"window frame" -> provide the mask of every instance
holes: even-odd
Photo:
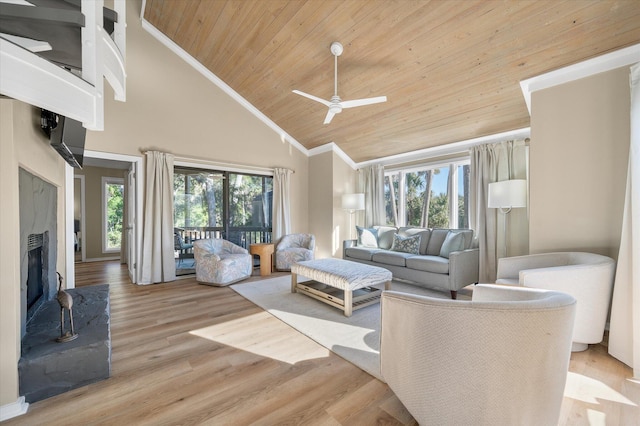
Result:
[[[224,238],[229,238],[232,227],[230,223],[230,213],[229,204],[230,192],[229,188],[230,184],[230,175],[241,175],[272,179],[271,186],[271,191],[273,191],[273,171],[267,172],[260,170],[251,170],[239,168],[210,166],[203,164],[187,162],[174,162],[174,175],[176,170],[183,171],[206,172],[221,175],[223,182],[222,184],[223,188],[222,195],[223,199],[221,223],[214,232],[219,233]],[[271,222],[268,226],[262,227],[268,234],[268,242],[271,242],[271,238],[273,230],[273,218],[271,213],[269,217]],[[177,227],[175,221],[175,212],[174,215],[174,227]],[[263,192],[265,187],[265,183],[263,179]],[[250,228],[247,232],[251,232]],[[246,248],[248,249],[248,243]]]
[[[471,161],[470,157],[466,157],[445,161],[438,161],[403,167],[391,167],[384,172],[385,186],[389,183],[388,177],[394,175],[398,175],[398,182],[397,207],[398,223],[391,226],[403,227],[407,226],[406,221],[406,175],[410,173],[416,173],[431,170],[448,168],[451,179],[451,187],[447,188],[448,202],[448,216],[450,229],[458,229],[459,224],[458,197],[458,187],[459,183],[458,174],[458,168],[461,166],[469,166]],[[449,189],[453,189],[454,194],[449,193]]]

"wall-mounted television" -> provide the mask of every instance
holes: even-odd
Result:
[[[81,122],[44,110],[42,110],[41,123],[43,129],[50,139],[50,144],[65,160],[69,164],[73,167],[82,169],[86,131]]]

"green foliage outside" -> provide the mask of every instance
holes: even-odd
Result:
[[[107,249],[119,249],[121,244],[124,210],[124,184],[108,183],[106,185],[108,193],[107,194]]]
[[[231,227],[265,227],[270,226],[270,207],[263,195],[272,191],[272,179],[257,176],[230,174],[229,196],[230,200],[229,205],[229,223]],[[263,190],[263,180],[265,180],[265,187]]]
[[[223,196],[223,180],[221,174],[205,173],[188,174],[174,173],[174,225],[177,227],[215,227],[222,226],[223,206],[218,200],[222,200]]]
[[[442,169],[433,169],[430,178],[426,171],[422,171],[405,174],[405,204],[406,222],[407,226],[420,226],[423,213],[423,207],[426,203],[425,196],[429,178],[433,179],[439,175],[443,178],[448,178],[448,169]],[[436,194],[430,189],[428,201],[428,228],[447,228],[452,227],[449,223],[449,196],[445,193]],[[399,188],[398,175],[394,174],[385,178],[385,199],[386,221],[388,225],[394,226],[394,206],[397,210]],[[458,195],[458,228],[468,228],[468,217],[464,195]],[[466,191],[468,191],[468,164],[459,168],[460,178]],[[446,172],[444,176],[440,174],[442,170]]]

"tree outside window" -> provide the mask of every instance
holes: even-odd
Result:
[[[124,183],[122,178],[115,178],[103,177],[103,252],[120,251],[121,244],[124,216],[123,218],[124,206]]]
[[[387,173],[385,177],[385,203],[387,224],[397,226],[409,226],[435,228],[468,228],[469,168],[468,163],[454,163],[441,167],[436,167],[393,172]],[[450,195],[451,190],[456,191]]]
[[[223,238],[247,248],[250,243],[271,241],[271,222],[273,178],[269,176],[223,171],[206,170],[183,167],[174,167],[174,227],[180,229],[186,242],[203,238]]]

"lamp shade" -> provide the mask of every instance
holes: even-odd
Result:
[[[365,204],[365,199],[363,193],[358,193],[354,194],[342,194],[342,208],[349,210],[364,210]]]
[[[488,205],[489,208],[519,208],[526,207],[527,189],[527,184],[526,180],[519,180],[508,180],[491,183],[489,184]]]

